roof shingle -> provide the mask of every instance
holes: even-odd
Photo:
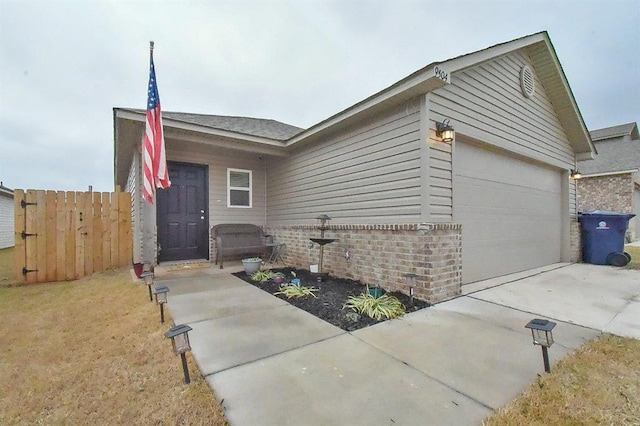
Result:
[[[304,129],[273,120],[244,117],[226,116],[185,113],[179,112],[170,112],[162,111],[163,118],[207,127],[271,139],[282,140],[286,140],[303,131]]]
[[[587,175],[619,172],[640,169],[640,141],[636,123],[625,124],[597,130],[590,132],[598,153],[595,159],[582,161],[578,162],[578,168],[583,175]],[[633,138],[631,141],[623,140],[622,137],[631,134]]]

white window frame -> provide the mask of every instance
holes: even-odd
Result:
[[[243,169],[227,168],[227,208],[252,208],[252,171]],[[240,191],[247,191],[249,195],[249,206],[231,205],[231,190]],[[232,172],[241,173],[247,173],[249,177],[249,188],[239,187],[232,187],[231,184],[230,177]]]

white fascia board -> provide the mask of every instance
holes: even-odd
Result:
[[[172,139],[174,140],[183,141],[217,147],[238,151],[251,152],[251,153],[268,155],[280,157],[286,157],[290,155],[283,149],[282,145],[276,146],[259,143],[249,143],[245,140],[234,138],[219,138],[213,139],[199,133],[185,134],[172,128],[165,131],[164,135],[166,140]]]
[[[577,161],[581,161],[594,160],[596,157],[596,152],[592,151],[593,152],[586,152],[576,153],[576,159]]]
[[[589,174],[582,174],[582,178],[601,177],[605,176],[609,176],[623,174],[629,174],[634,173],[639,171],[639,169],[632,169],[628,170],[618,171],[599,173]]]
[[[188,131],[231,139],[241,140],[256,143],[280,147],[285,147],[285,142],[272,139],[219,129],[199,125],[178,120],[163,118],[163,127]],[[140,122],[146,122],[146,114],[134,111],[117,109],[115,117]]]
[[[441,67],[450,73],[454,73],[492,60],[498,57],[523,48],[533,44],[548,40],[543,33],[537,33],[519,39],[504,43],[472,53],[464,55],[442,62]]]

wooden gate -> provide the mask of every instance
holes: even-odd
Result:
[[[61,281],[78,279],[96,272],[132,264],[132,241],[131,198],[129,193],[117,191],[113,193],[48,191],[40,190],[14,190],[15,210],[15,274],[17,282],[28,283]]]

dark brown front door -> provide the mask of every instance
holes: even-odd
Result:
[[[207,166],[187,163],[169,162],[168,164],[171,187],[165,190],[159,189],[157,193],[158,258],[159,262],[192,259],[208,259],[209,255],[208,233],[207,182],[208,171]]]

